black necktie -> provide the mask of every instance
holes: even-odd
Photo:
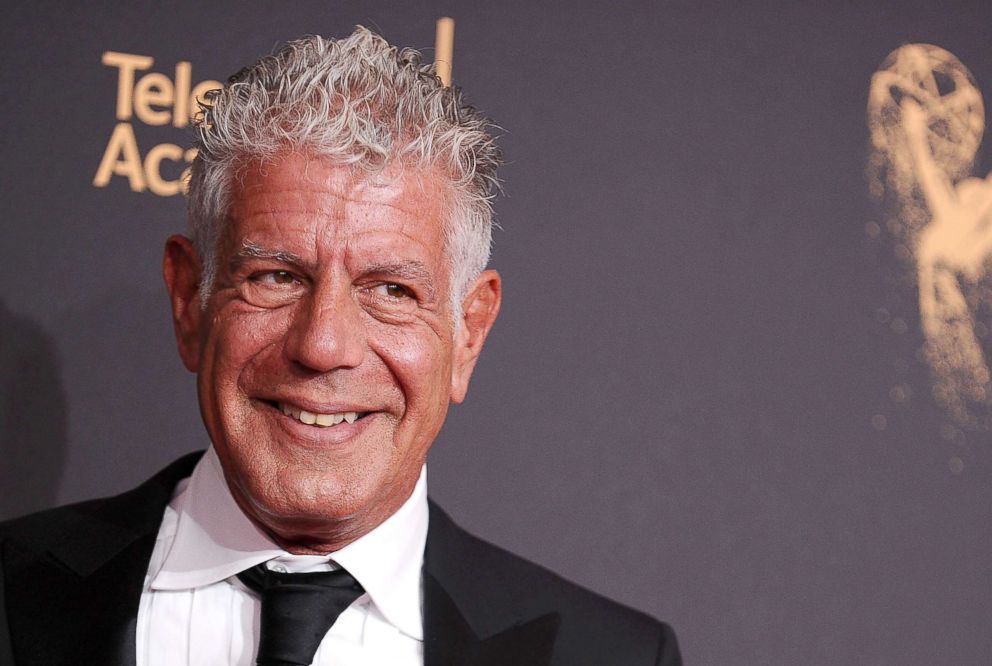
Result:
[[[259,647],[256,662],[257,666],[310,666],[321,641],[341,613],[364,592],[362,587],[344,568],[328,572],[296,573],[282,573],[270,570],[263,563],[242,572],[237,576],[245,585],[259,594],[262,600]]]

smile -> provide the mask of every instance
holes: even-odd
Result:
[[[320,427],[332,427],[343,422],[351,424],[368,414],[365,412],[357,412],[353,411],[333,413],[316,413],[301,409],[285,403],[274,403],[275,407],[287,416],[295,419],[305,424]]]

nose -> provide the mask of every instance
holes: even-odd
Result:
[[[361,364],[366,349],[366,334],[359,305],[352,299],[348,289],[325,285],[298,303],[286,339],[285,352],[290,360],[311,370],[322,373],[341,368],[356,367]]]

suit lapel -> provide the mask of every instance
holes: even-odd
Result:
[[[134,627],[143,578],[155,536],[150,539],[139,539],[108,560],[105,566],[87,575],[80,575],[49,556],[21,551],[14,545],[8,546],[4,554],[8,574],[7,591],[8,603],[18,611],[9,618],[15,652],[18,656],[18,665],[47,665],[84,663],[133,666],[135,659]]]
[[[483,561],[471,554],[480,548],[480,543],[457,526],[432,502],[423,576],[424,602],[425,666],[546,666],[550,663],[560,618],[555,612],[532,617],[523,613],[504,585],[499,585],[499,571],[487,570]]]
[[[137,612],[147,567],[164,509],[178,480],[189,474],[200,454],[195,454],[179,461],[128,494],[53,511],[43,534],[32,533],[31,524],[4,544],[3,563],[8,608],[17,609],[8,616],[13,650],[20,666],[75,664],[85,663],[112,666],[134,666],[136,657],[135,634]]]

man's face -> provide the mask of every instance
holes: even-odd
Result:
[[[197,270],[186,240],[174,237],[167,248],[166,276],[173,298],[181,352],[188,367],[197,372],[201,412],[235,498],[244,511],[285,545],[299,552],[324,551],[356,539],[394,512],[411,493],[429,448],[442,425],[450,399],[461,400],[483,339],[498,310],[499,278],[488,270],[470,290],[464,322],[453,327],[449,288],[450,272],[443,236],[445,190],[430,173],[390,170],[376,176],[297,155],[248,171],[234,195],[227,230],[219,248],[216,285],[204,311],[197,314],[198,303],[181,295],[186,273]],[[472,296],[483,293],[485,318]]]

